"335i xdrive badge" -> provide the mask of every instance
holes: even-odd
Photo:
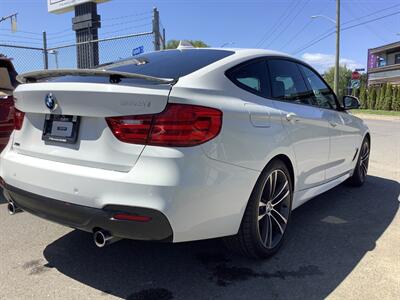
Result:
[[[350,95],[339,101],[321,76],[306,63],[284,54],[263,50],[241,49],[186,49],[153,52],[90,70],[49,70],[24,74],[18,77],[22,84],[14,91],[17,98],[15,129],[5,150],[1,153],[0,174],[10,213],[25,211],[55,222],[92,233],[97,246],[101,247],[120,239],[129,239],[179,242],[222,237],[229,248],[251,257],[263,258],[275,253],[283,243],[290,221],[291,212],[305,202],[343,182],[358,186],[363,185],[367,174],[371,140],[369,131],[364,122],[346,111],[360,106],[358,100]],[[60,109],[53,110],[58,103]]]

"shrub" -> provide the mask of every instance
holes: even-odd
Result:
[[[396,102],[398,90],[397,86],[393,86],[393,90],[392,94],[391,105],[390,110],[395,110],[394,107]]]
[[[360,107],[364,109],[367,108],[367,97],[366,88],[365,86],[361,86],[359,95]]]
[[[392,110],[396,111],[400,111],[400,86],[397,86],[396,90],[396,94],[395,101],[393,101],[392,106]]]
[[[383,106],[383,104],[386,92],[386,83],[379,88],[379,94],[378,92],[375,106],[375,110],[382,110]]]
[[[368,108],[370,109],[374,109],[375,107],[377,95],[377,88],[375,87],[370,87],[371,91],[371,92],[367,94],[369,94],[368,101]]]
[[[391,84],[389,83],[387,83],[386,88],[386,92],[383,99],[384,99],[381,105],[381,109],[384,110],[391,110],[392,102],[392,96],[393,88]]]

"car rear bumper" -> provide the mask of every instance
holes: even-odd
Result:
[[[172,229],[166,217],[160,212],[152,209],[117,205],[108,205],[101,209],[93,208],[70,203],[30,193],[6,184],[3,190],[6,199],[13,202],[21,209],[37,216],[63,225],[93,233],[94,229],[106,230],[116,237],[140,240],[173,241],[173,236]],[[137,221],[117,220],[112,217],[117,214],[122,213],[132,215],[149,217],[149,221]]]
[[[239,228],[248,198],[259,175],[258,171],[251,170],[212,160],[205,155],[199,146],[181,149],[147,146],[133,168],[128,172],[113,171],[47,160],[18,153],[9,144],[1,154],[0,165],[0,175],[6,184],[17,189],[15,202],[22,208],[35,214],[35,206],[31,207],[21,200],[25,192],[47,199],[55,199],[66,205],[67,210],[71,207],[82,207],[94,209],[91,214],[98,215],[94,212],[107,212],[110,207],[142,208],[163,214],[172,230],[173,242],[179,242],[219,237],[236,234]],[[82,217],[86,219],[73,222],[61,214],[61,220],[55,219],[54,221],[76,228],[93,231],[92,225],[98,225],[90,222],[90,217]],[[58,214],[52,216],[53,204],[51,208],[37,211],[43,213],[46,219],[59,218]],[[109,221],[109,214],[105,217]],[[167,237],[165,233],[162,238]]]

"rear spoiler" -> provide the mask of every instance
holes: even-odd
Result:
[[[70,76],[90,76],[109,77],[111,83],[119,83],[121,80],[121,78],[126,78],[141,79],[161,84],[175,84],[178,79],[162,78],[133,73],[116,71],[96,69],[56,69],[54,70],[45,70],[29,72],[21,74],[17,76],[17,81],[21,83],[33,83],[38,81],[38,80],[55,77]]]

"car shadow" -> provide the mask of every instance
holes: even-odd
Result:
[[[292,224],[284,247],[273,257],[264,261],[253,260],[234,255],[224,249],[220,240],[211,240],[187,243],[172,244],[130,241],[124,240],[103,249],[96,249],[89,234],[78,231],[73,231],[48,245],[44,251],[49,267],[53,267],[68,277],[99,290],[99,294],[108,294],[127,299],[237,299],[264,298],[285,299],[292,298],[321,299],[330,294],[351,272],[367,252],[374,249],[377,241],[392,221],[399,207],[400,186],[398,182],[379,177],[369,176],[365,185],[361,188],[352,188],[341,185],[326,193],[315,198],[294,211],[291,220]]]
[[[7,201],[4,196],[3,191],[3,190],[0,186],[0,204],[8,203],[7,202]]]

